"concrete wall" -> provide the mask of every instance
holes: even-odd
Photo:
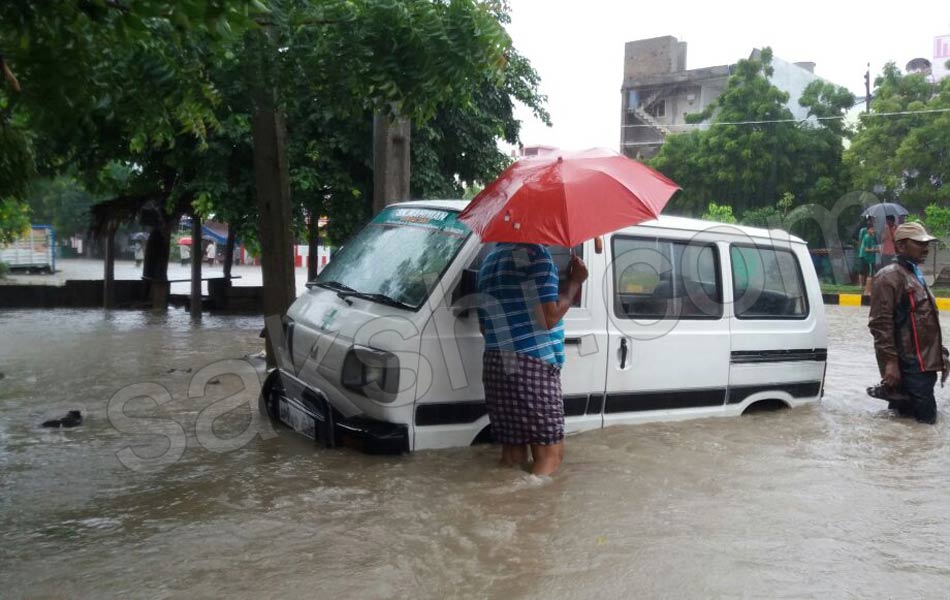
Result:
[[[811,82],[821,79],[807,68],[784,60],[773,55],[772,64],[774,72],[770,80],[777,88],[788,93],[789,97],[787,105],[796,119],[802,120],[807,118],[808,109],[799,105],[799,101],[805,89]],[[802,63],[809,65],[814,69],[814,63]]]
[[[679,42],[676,37],[668,36],[633,41],[625,43],[624,77],[628,78],[654,74],[669,73],[685,70],[686,60],[686,42]]]
[[[67,280],[63,286],[27,285],[0,285],[0,309],[21,308],[101,308],[103,304],[103,282],[99,280]],[[150,306],[147,282],[134,280],[115,280],[116,308]]]

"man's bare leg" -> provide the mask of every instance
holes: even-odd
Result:
[[[544,445],[531,445],[531,451],[534,461],[532,468],[532,474],[540,476],[546,476],[551,475],[557,470],[563,459],[563,441],[556,444]]]
[[[520,467],[528,461],[528,447],[525,445],[509,445],[505,444],[502,448],[502,456],[500,461],[500,465],[506,467]]]

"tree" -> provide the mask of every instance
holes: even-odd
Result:
[[[707,207],[706,212],[700,217],[704,220],[725,223],[734,224],[738,222],[733,213],[732,207],[727,205],[719,205],[715,203],[710,203]]]
[[[28,230],[30,223],[29,212],[28,207],[12,199],[9,198],[0,200],[0,244],[4,244],[9,243],[15,240]]]
[[[807,88],[801,100],[803,106],[808,106],[810,115],[822,119],[821,124],[797,123],[787,105],[789,95],[770,83],[772,51],[766,47],[757,57],[739,61],[722,94],[701,112],[689,115],[686,121],[696,124],[709,121],[709,128],[668,137],[660,152],[651,162],[653,166],[680,184],[684,191],[670,207],[675,212],[699,215],[709,203],[728,199],[737,214],[773,205],[783,194],[790,193],[803,202],[829,203],[846,187],[839,170],[843,136],[847,132],[837,119],[854,101],[847,90],[826,84],[814,83]]]
[[[33,222],[52,225],[59,240],[78,235],[82,236],[87,232],[90,218],[89,209],[98,199],[84,189],[78,180],[69,176],[63,176],[52,179],[44,179],[35,181],[25,199],[25,204],[29,206]]]
[[[898,201],[910,209],[921,212],[932,202],[945,203],[950,200],[950,189],[943,183],[950,180],[950,114],[943,112],[950,108],[950,80],[944,79],[937,87],[922,74],[902,74],[893,63],[888,63],[876,81],[870,113],[861,115],[858,130],[846,155],[846,161],[854,173],[856,187],[867,190],[884,188],[883,197],[888,200]]]

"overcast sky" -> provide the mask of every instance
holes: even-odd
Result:
[[[871,64],[872,79],[887,61],[894,61],[902,71],[909,60],[920,56],[932,61],[934,36],[950,34],[950,4],[945,0],[906,0],[885,5],[899,8],[899,13],[870,3],[805,0],[794,3],[689,1],[682,2],[622,0],[510,0],[512,21],[508,29],[516,48],[530,59],[541,78],[541,90],[546,95],[554,127],[548,128],[523,110],[518,113],[523,122],[521,139],[525,145],[541,144],[576,149],[598,146],[619,149],[620,94],[625,41],[670,35],[688,43],[687,69],[734,63],[755,49],[771,45],[775,55],[789,62],[814,61],[816,74],[863,97],[865,65]]]

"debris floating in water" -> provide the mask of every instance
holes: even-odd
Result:
[[[47,420],[42,423],[42,427],[53,428],[66,428],[75,427],[81,425],[83,421],[81,411],[77,410],[71,410],[63,418]]]

